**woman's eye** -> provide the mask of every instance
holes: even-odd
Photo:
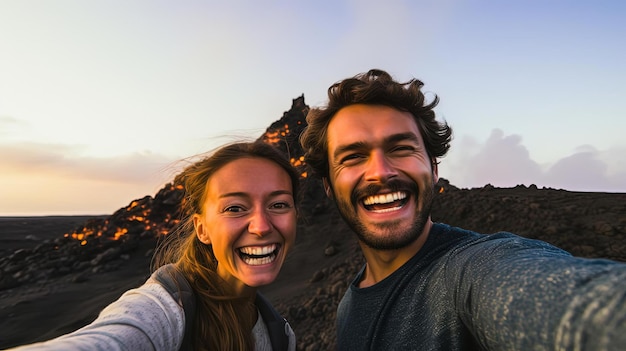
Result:
[[[288,209],[292,207],[290,203],[286,202],[278,202],[280,203],[276,203],[272,204],[271,208],[276,209]]]
[[[235,213],[242,212],[244,209],[240,206],[229,206],[224,209],[224,212],[231,212]]]

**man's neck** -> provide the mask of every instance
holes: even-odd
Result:
[[[429,219],[425,225],[422,233],[414,242],[404,248],[393,250],[379,250],[373,249],[361,242],[359,242],[367,263],[362,279],[359,283],[359,287],[363,288],[371,286],[383,280],[403,265],[417,253],[422,248],[428,237],[433,222]]]

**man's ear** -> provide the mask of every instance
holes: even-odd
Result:
[[[196,235],[201,242],[207,245],[210,245],[211,243],[210,237],[209,237],[207,229],[199,214],[194,214],[193,217],[193,223]]]
[[[328,178],[324,177],[322,179],[325,192],[328,198],[333,199],[333,193],[332,188],[329,181],[328,182]]]
[[[438,181],[438,164],[436,159],[432,157],[431,161],[432,167],[433,183],[435,183],[435,185]]]

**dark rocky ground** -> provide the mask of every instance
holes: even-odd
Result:
[[[111,215],[96,217],[66,217],[0,218],[0,349],[47,339],[72,331],[92,321],[103,308],[129,289],[141,285],[150,274],[150,262],[157,241],[177,226],[183,189],[175,178],[155,195],[136,200]],[[554,244],[578,256],[607,258],[626,261],[626,194],[588,193],[520,186],[513,188],[496,188],[489,186],[473,189],[458,189],[441,179],[439,186],[443,191],[436,196],[432,216],[433,220],[485,233],[508,231]],[[336,210],[321,190],[319,182],[305,177],[306,192],[300,211],[301,216],[296,244],[276,282],[262,290],[289,321],[297,334],[299,350],[333,350],[335,309],[349,282],[364,262],[354,236],[339,217]],[[301,97],[293,100],[292,108],[269,127],[260,139],[273,144],[291,156],[293,165],[302,170],[302,151],[297,142],[297,137],[306,124],[305,118],[308,108]]]
[[[588,193],[520,186],[513,188],[494,188],[490,186],[468,190],[455,188],[444,181],[439,183],[445,190],[437,196],[433,212],[433,220],[487,233],[504,230],[547,241],[582,257],[602,257],[626,261],[626,194]],[[127,289],[140,285],[149,275],[150,258],[156,242],[153,238],[143,238],[126,251],[121,249],[108,260],[93,261],[83,268],[41,275],[34,279],[3,286],[0,292],[0,348],[47,339],[73,330],[91,321],[103,307],[117,298]],[[301,220],[296,247],[291,254],[278,280],[263,291],[289,320],[297,334],[299,350],[332,349],[335,338],[333,326],[336,306],[348,283],[364,262],[352,233],[346,227],[329,201],[322,197],[310,199],[309,211]],[[34,258],[33,240],[25,237],[32,235],[41,238],[42,242],[52,242],[75,228],[76,221],[86,218],[60,217],[38,217],[26,219],[0,219],[0,233],[3,256],[0,260],[3,277],[7,276],[8,259],[23,251],[22,268],[12,273],[30,271],[33,265],[41,272],[52,266]]]

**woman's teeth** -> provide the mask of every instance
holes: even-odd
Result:
[[[265,246],[248,246],[239,248],[239,254],[241,258],[246,264],[251,265],[261,265],[268,264],[272,262],[276,259],[278,250],[278,244],[273,244]]]
[[[277,244],[270,244],[272,245],[262,246],[251,246],[241,247],[239,250],[243,253],[249,255],[253,255],[258,256],[267,255],[271,253],[276,250],[277,246]]]

